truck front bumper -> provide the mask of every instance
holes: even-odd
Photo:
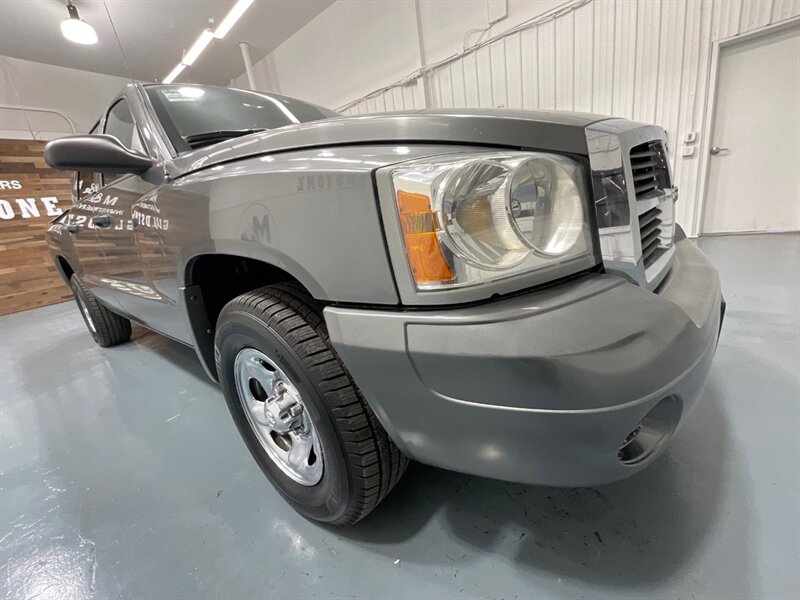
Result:
[[[678,240],[672,270],[655,294],[615,276],[591,274],[545,289],[483,305],[457,309],[396,312],[327,307],[324,312],[331,340],[389,435],[410,458],[442,468],[510,481],[563,486],[585,486],[608,482],[633,474],[654,459],[690,412],[702,391],[714,356],[724,308],[717,271],[691,240]]]

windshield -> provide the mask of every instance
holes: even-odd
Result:
[[[294,124],[340,116],[334,111],[308,103],[285,97],[249,91],[207,86],[183,85],[151,85],[144,88],[167,134],[179,153],[255,131],[260,131]]]

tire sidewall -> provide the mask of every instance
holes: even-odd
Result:
[[[310,377],[307,367],[290,344],[258,317],[242,310],[234,310],[225,314],[218,326],[215,343],[220,383],[234,421],[251,453],[265,474],[282,495],[302,514],[319,521],[335,521],[345,512],[352,491],[344,444],[335,426],[322,392]],[[317,431],[323,463],[323,474],[319,482],[312,486],[300,484],[287,476],[266,452],[246,416],[238,395],[234,372],[235,358],[244,348],[253,348],[262,352],[277,364],[289,377],[300,393],[305,407]]]
[[[98,336],[97,323],[94,323],[94,331],[92,328],[86,314],[83,309],[84,305],[87,311],[91,313],[91,308],[87,298],[87,295],[77,275],[73,275],[70,281],[70,286],[72,289],[73,295],[81,315],[88,331],[96,343],[100,344],[101,341]]]

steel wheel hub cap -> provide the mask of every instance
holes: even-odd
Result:
[[[316,430],[298,389],[276,363],[261,352],[252,348],[245,348],[237,354],[234,365],[234,372],[238,395],[248,421],[264,449],[272,460],[285,474],[298,483],[309,486],[315,485],[322,478],[323,460]]]

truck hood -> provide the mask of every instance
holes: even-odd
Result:
[[[169,167],[172,175],[176,177],[215,165],[260,155],[301,149],[369,143],[373,144],[454,143],[548,151],[586,155],[587,147],[584,129],[590,124],[610,118],[606,116],[571,112],[528,111],[509,109],[429,109],[421,110],[335,118],[284,127],[236,138],[180,155]]]

